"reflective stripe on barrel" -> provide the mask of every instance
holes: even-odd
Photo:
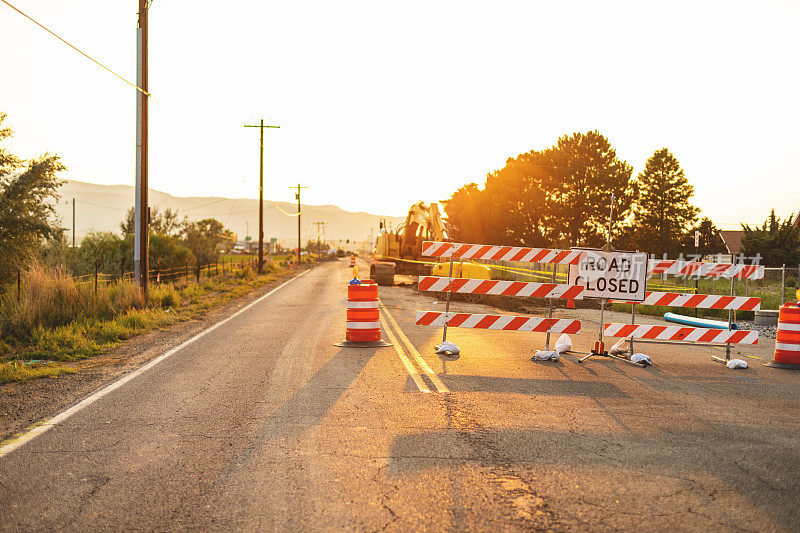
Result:
[[[378,306],[378,286],[371,280],[365,280],[360,284],[348,285],[347,317],[346,328],[346,340],[353,342],[381,341],[380,322],[380,316]]]
[[[792,364],[796,364],[800,365],[800,305],[793,303],[786,303],[780,307],[776,338],[774,357],[774,362],[779,363]]]

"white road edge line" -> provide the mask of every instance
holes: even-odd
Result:
[[[306,270],[288,280],[234,313],[228,317],[202,331],[179,345],[158,356],[132,372],[123,376],[107,386],[50,419],[38,422],[21,435],[12,437],[0,443],[0,458],[12,452],[77,413],[136,377],[144,373],[182,349],[231,320],[268,297],[289,283],[306,274],[310,270]]]
[[[450,392],[434,371],[428,365],[407,337],[386,307],[380,302],[380,308],[385,314],[387,318],[392,325],[408,351],[412,354],[417,363],[436,388],[439,393],[446,393]]]
[[[383,316],[381,316],[380,320],[387,335],[402,363],[420,391],[424,393],[430,393],[432,392],[422,379],[419,373],[407,357],[400,347],[400,344],[385,321]]]

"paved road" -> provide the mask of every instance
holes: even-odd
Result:
[[[380,288],[392,348],[371,349],[334,348],[344,334],[346,261],[318,266],[0,460],[0,530],[174,529],[235,530],[464,530],[552,528],[558,530],[657,529],[785,531],[800,529],[800,444],[800,374],[754,366],[737,374],[710,360],[710,349],[650,348],[657,367],[643,369],[611,362],[576,363],[577,356],[567,355],[558,363],[532,363],[529,350],[544,343],[542,334],[451,329],[449,335],[465,354],[445,361],[431,354],[440,329],[413,326],[413,310],[439,308],[430,294],[419,294],[407,287]],[[576,335],[576,344],[589,344],[591,333]],[[473,304],[455,304],[455,308],[481,309]]]

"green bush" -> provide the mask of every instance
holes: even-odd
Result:
[[[174,308],[180,305],[181,301],[181,296],[174,286],[170,285],[159,285],[151,288],[149,292],[149,304],[152,306],[157,306],[166,309]]]

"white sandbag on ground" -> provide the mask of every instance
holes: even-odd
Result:
[[[555,351],[559,354],[564,353],[571,350],[573,344],[570,337],[566,334],[562,334],[556,341],[554,347]]]
[[[738,368],[744,369],[748,368],[748,365],[746,361],[739,359],[730,359],[726,364],[726,366],[730,369],[740,369]]]
[[[445,341],[440,344],[437,348],[436,354],[451,355],[456,355],[460,354],[460,349],[453,343],[449,341]]]
[[[637,363],[648,365],[652,365],[652,361],[650,357],[642,353],[634,353],[630,359],[632,362]]]
[[[548,351],[537,350],[533,356],[532,360],[544,361],[549,360],[554,361],[558,361],[560,357],[558,352],[554,350]]]
[[[615,344],[609,349],[609,354],[615,355],[619,355],[624,353],[628,351],[623,345],[628,339],[622,338]]]

